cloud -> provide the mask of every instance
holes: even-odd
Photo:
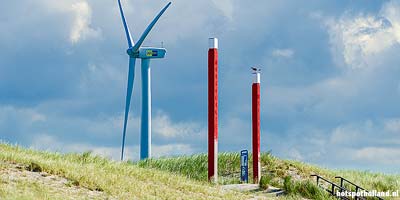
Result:
[[[35,134],[39,133],[42,125],[48,121],[48,117],[43,113],[31,108],[20,108],[12,106],[0,106],[0,139],[8,141],[16,141],[23,144],[33,138]]]
[[[400,7],[400,1],[398,1],[392,0],[384,5],[381,11],[382,15],[387,18],[390,22],[392,26],[392,30],[391,30],[398,43],[400,42],[400,14],[398,11],[398,10]]]
[[[398,1],[392,1],[383,5],[380,13],[376,15],[372,14],[359,14],[355,16],[347,15],[343,16],[339,19],[333,19],[327,20],[327,25],[329,29],[329,32],[334,53],[340,55],[337,57],[342,57],[346,65],[352,69],[363,68],[370,66],[368,62],[370,56],[382,53],[389,48],[400,43],[400,17],[397,11],[400,9],[400,5]]]
[[[1,135],[0,139],[4,141],[18,141],[19,144],[37,149],[64,152],[78,152],[91,151],[95,154],[115,159],[119,159],[123,117],[122,113],[117,116],[80,117],[64,115],[61,116],[54,113],[39,112],[37,108],[30,108],[26,109],[9,106],[0,107],[0,131]],[[172,121],[169,115],[162,111],[157,111],[153,118],[152,153],[154,157],[158,157],[170,155],[176,155],[191,154],[203,151],[196,143],[202,140],[205,144],[206,130],[196,122],[177,121]],[[140,118],[131,115],[128,122],[127,139],[127,158],[139,160]],[[49,105],[51,111],[53,105]],[[188,138],[194,141],[188,142]]]
[[[233,19],[234,9],[234,5],[232,1],[233,0],[212,0],[212,1],[215,5],[227,18],[231,20]]]
[[[120,156],[121,149],[117,147],[112,147],[100,146],[82,142],[78,143],[70,143],[64,142],[55,136],[47,134],[40,134],[35,138],[33,139],[30,145],[30,148],[41,150],[51,151],[64,152],[69,152],[80,153],[88,151],[92,152],[93,154],[117,160]],[[129,158],[133,157],[133,153],[136,149],[130,146],[125,148],[125,157]]]
[[[100,29],[93,29],[91,26],[91,9],[89,5],[86,1],[80,1],[82,2],[77,2],[73,4],[72,4],[71,8],[75,15],[73,24],[70,35],[70,41],[72,44],[76,44],[80,41],[91,38],[98,38],[102,35]]]
[[[272,55],[276,57],[278,57],[291,58],[294,54],[294,50],[290,49],[275,49],[272,51]]]
[[[394,119],[391,119],[386,121],[384,125],[384,130],[390,132],[397,134],[400,134],[400,119],[398,118]]]
[[[390,166],[400,164],[400,149],[398,145],[400,144],[400,135],[393,135],[392,131],[385,129],[386,125],[398,120],[397,118],[389,118],[381,120],[367,120],[359,122],[348,123],[339,125],[330,129],[325,128],[305,127],[298,125],[292,129],[290,133],[286,133],[277,138],[274,137],[270,138],[268,144],[272,151],[284,157],[316,163],[322,165],[333,167],[357,168],[367,170],[379,171],[378,169],[384,169],[391,172],[398,173],[397,169],[388,169]],[[285,141],[285,147],[274,143],[275,139]],[[357,164],[363,164],[359,167]]]
[[[152,152],[155,157],[169,156],[184,155],[189,155],[199,151],[197,149],[193,149],[192,145],[188,144],[167,144],[165,145],[154,145],[152,148]]]
[[[288,151],[288,154],[289,158],[300,161],[302,161],[304,158],[299,151],[300,150],[298,150],[294,148],[290,148]]]
[[[38,123],[45,122],[47,117],[44,114],[37,111],[33,109],[27,108],[18,108],[11,106],[4,106],[0,107],[0,121],[5,122],[11,122],[15,120],[20,120],[21,123],[32,125]],[[7,124],[3,124],[4,127]]]
[[[191,137],[200,135],[204,135],[206,134],[206,130],[197,123],[193,122],[179,122],[175,123],[171,121],[170,117],[165,113],[161,111],[154,116],[152,124],[153,126],[154,135],[155,134],[157,138],[159,136],[164,137],[168,139],[178,138]]]
[[[354,154],[353,158],[358,161],[365,162],[373,163],[376,162],[381,163],[387,165],[400,165],[400,148],[394,148],[374,147],[367,147],[355,151]]]
[[[62,141],[56,137],[51,135],[45,134],[38,134],[37,137],[33,139],[31,145],[30,143],[30,148],[41,150],[63,152],[69,152],[80,153],[89,151],[96,155],[97,155],[115,160],[119,160],[121,153],[121,147],[110,147],[92,144],[83,142],[75,143],[67,143]],[[198,150],[192,148],[191,144],[176,144],[152,144],[152,157],[157,158],[165,156],[185,155],[189,155],[194,153],[198,151]],[[139,160],[139,145],[130,145],[125,147],[124,156],[126,160],[132,160],[136,161]]]
[[[158,46],[163,42],[169,50],[183,42],[192,41],[192,45],[201,45],[201,37],[206,39],[211,36],[217,36],[227,31],[229,27],[226,22],[232,22],[234,15],[235,8],[232,0],[219,0],[195,1],[175,0],[172,4],[159,20],[153,30],[146,39],[144,44]],[[143,31],[154,17],[167,2],[162,1],[142,1],[122,1],[125,10],[126,18],[131,30],[134,40],[138,38]],[[123,34],[120,18],[114,17],[119,15],[119,11],[115,9],[111,16],[119,21],[113,20],[112,23],[118,24],[118,35]],[[192,49],[191,53],[197,49]],[[139,21],[138,15],[141,17]],[[115,6],[118,4],[112,4]]]
[[[361,130],[354,129],[350,129],[347,127],[340,126],[340,127],[335,128],[330,136],[330,142],[333,144],[338,144],[342,145],[344,144],[348,145],[352,145],[352,143],[363,136],[363,134],[359,131]]]

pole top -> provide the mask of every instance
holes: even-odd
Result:
[[[260,72],[258,72],[254,73],[255,77],[254,75],[254,83],[260,83]]]
[[[212,49],[218,49],[218,38],[209,38],[209,48]]]
[[[260,75],[261,69],[256,67],[251,67],[252,70],[254,75],[255,75],[254,78],[254,83],[260,83]]]

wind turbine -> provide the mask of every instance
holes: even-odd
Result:
[[[153,27],[165,11],[170,6],[171,2],[166,5],[153,20],[145,30],[135,45],[126,21],[121,3],[121,0],[118,0],[119,8],[128,43],[127,53],[129,56],[129,64],[128,79],[125,110],[121,155],[121,161],[124,157],[124,151],[127,122],[129,112],[131,97],[134,85],[135,62],[137,58],[141,59],[142,88],[142,98],[141,133],[140,155],[140,159],[145,159],[151,156],[151,88],[150,63],[150,59],[160,58],[164,58],[166,52],[166,48],[144,47],[140,47]]]

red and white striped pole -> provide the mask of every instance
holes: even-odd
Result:
[[[252,85],[252,141],[253,169],[253,177],[254,183],[258,183],[260,179],[261,175],[260,156],[260,73],[261,72],[257,71],[254,73],[255,77],[254,81]]]
[[[217,182],[218,174],[217,165],[218,167],[218,38],[209,38],[208,63],[208,180]]]

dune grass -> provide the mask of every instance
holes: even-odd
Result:
[[[82,154],[65,154],[37,151],[0,143],[0,176],[2,171],[7,169],[6,163],[17,163],[22,164],[31,171],[45,172],[68,179],[67,186],[74,186],[100,192],[100,196],[90,197],[90,199],[251,199],[256,196],[251,193],[243,193],[224,190],[217,185],[207,182],[207,154],[144,160],[137,162],[117,162],[102,158],[98,156],[94,156],[87,152]],[[325,192],[315,185],[315,181],[309,176],[313,174],[319,174],[331,180],[336,176],[342,176],[369,190],[385,191],[390,190],[394,191],[400,189],[400,176],[366,172],[365,171],[331,170],[295,161],[278,159],[269,153],[262,153],[261,158],[263,187],[273,186],[286,189],[287,194],[280,199],[334,199]],[[11,185],[9,180],[0,179],[0,199],[89,199],[85,194],[76,193],[72,194],[56,188],[52,188],[37,182],[33,182],[29,180],[22,180],[14,181]],[[239,183],[240,167],[240,157],[238,153],[220,153],[219,158],[219,184]],[[249,163],[249,180],[252,180],[252,158],[250,154]]]
[[[75,185],[97,191],[102,191],[105,195],[104,199],[110,198],[115,199],[248,199],[251,197],[240,193],[230,191],[222,190],[207,183],[196,181],[180,175],[168,173],[153,169],[144,169],[130,163],[124,162],[115,162],[97,156],[93,156],[88,153],[80,154],[64,154],[45,152],[41,152],[4,144],[0,144],[0,161],[6,162],[19,163],[30,166],[33,162],[35,166],[39,166],[41,171],[67,178],[71,182]],[[0,182],[0,199],[64,199],[69,197],[62,194],[50,191],[45,187],[31,183],[20,183],[8,184],[4,182]],[[87,197],[82,196],[77,199],[84,199]]]
[[[315,199],[328,199],[327,193],[316,187],[314,179],[309,176],[313,174],[318,174],[331,180],[338,183],[334,176],[342,176],[368,190],[387,191],[393,191],[400,190],[400,175],[393,175],[378,173],[373,173],[365,171],[339,170],[331,170],[319,167],[296,161],[279,159],[273,156],[269,153],[261,153],[261,159],[262,173],[268,181],[269,185],[281,188],[285,188],[285,178],[290,177],[292,188],[290,195],[298,196],[299,195],[306,198],[310,198],[314,195]],[[201,155],[174,157],[170,158],[152,159],[137,162],[140,167],[147,168],[151,168],[163,170],[173,173],[183,175],[189,178],[205,182],[207,179],[207,154],[199,154]],[[221,153],[218,158],[219,184],[235,183],[239,183],[240,177],[240,157],[239,153]],[[252,157],[250,154],[249,161],[249,180],[252,181]]]

